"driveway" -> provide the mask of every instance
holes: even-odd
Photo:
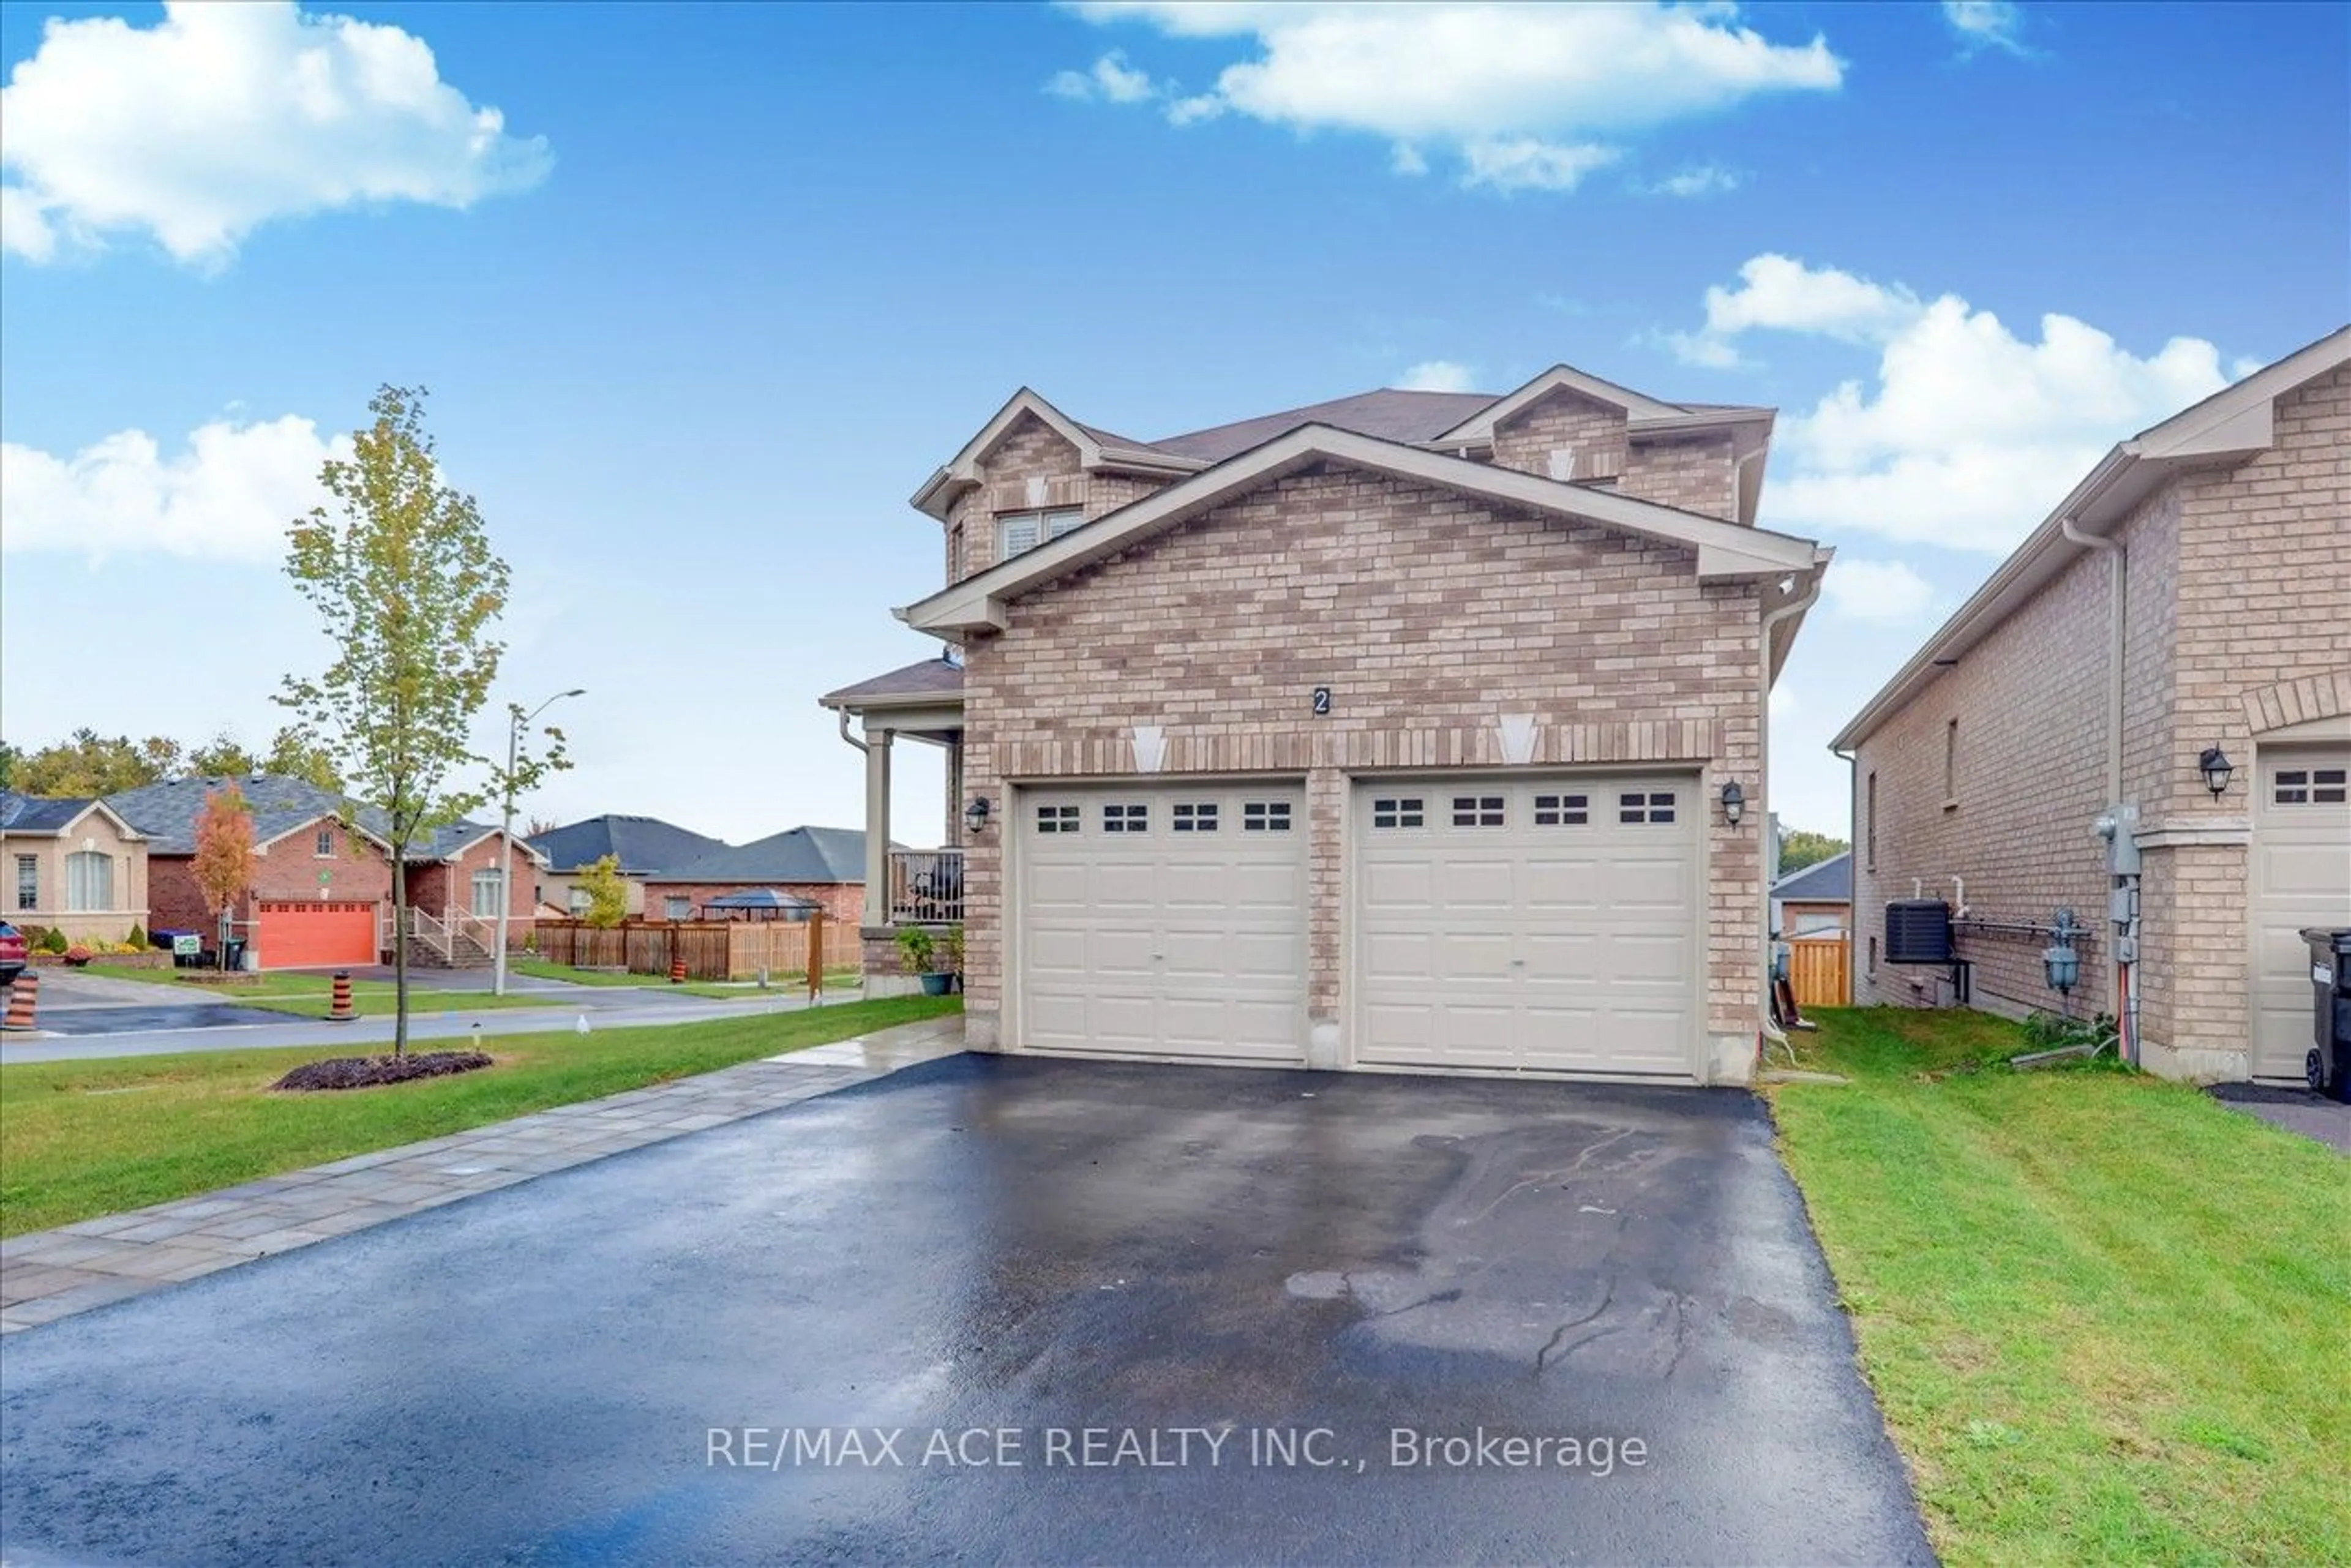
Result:
[[[0,1505],[11,1562],[757,1560],[1828,1562],[1929,1561],[1902,1469],[1854,1364],[1850,1338],[1760,1105],[1740,1093],[960,1058],[475,1198],[18,1334],[0,1344]]]
[[[159,984],[120,980],[51,966],[39,970],[37,1028],[47,1033],[71,1036],[204,1029],[283,1021],[283,1016],[267,1010],[243,1007],[187,989],[174,990]]]

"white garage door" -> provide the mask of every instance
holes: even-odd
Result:
[[[1164,785],[1023,789],[1017,798],[1018,866],[1016,951],[1019,1044],[1029,1051],[1104,1052],[1288,1062],[1302,1061],[1306,1031],[1306,813],[1299,785]]]
[[[2351,927],[2351,747],[2262,747],[2252,854],[2253,1035],[2250,1071],[2256,1077],[2302,1080],[2313,1037],[2313,988],[2308,949],[2299,933],[2303,927]]]
[[[1656,1074],[1687,1080],[1697,1072],[1698,1024],[1698,886],[1702,812],[1694,777],[1557,778],[1358,784],[1353,800],[1357,995],[1354,1058],[1359,1065]]]

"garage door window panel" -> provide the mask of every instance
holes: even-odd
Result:
[[[1040,833],[1049,835],[1075,834],[1081,831],[1081,810],[1075,805],[1043,805],[1037,808],[1037,829]]]
[[[1620,792],[1619,802],[1621,824],[1670,824],[1676,821],[1677,794],[1673,791]]]
[[[1562,827],[1588,825],[1589,798],[1584,794],[1552,794],[1540,793],[1534,796],[1533,821],[1537,827]]]
[[[1425,800],[1419,797],[1378,798],[1374,800],[1373,824],[1375,829],[1387,830],[1421,828],[1425,820]]]
[[[1139,835],[1148,832],[1149,807],[1141,803],[1108,803],[1102,809],[1102,829],[1105,833]]]
[[[1217,831],[1219,806],[1214,802],[1177,802],[1172,807],[1171,822],[1173,831],[1179,833],[1198,832],[1205,833]]]
[[[1291,804],[1286,801],[1247,801],[1243,809],[1243,828],[1245,831],[1269,831],[1288,832],[1291,826]]]
[[[1508,825],[1504,797],[1498,795],[1455,796],[1452,800],[1452,825],[1457,828],[1499,829]]]

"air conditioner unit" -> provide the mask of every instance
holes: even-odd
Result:
[[[1891,900],[1886,907],[1886,962],[1898,965],[1949,965],[1954,961],[1950,905],[1943,899]]]

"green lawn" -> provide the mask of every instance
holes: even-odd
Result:
[[[1864,1366],[1911,1467],[1938,1550],[1950,1562],[2351,1563],[2351,1518],[2344,1466],[2351,1448],[2351,1367],[2342,1350],[2351,1322],[2351,1160],[2219,1104],[2195,1089],[2104,1065],[2020,1074],[2001,1063],[2024,1045],[2016,1027],[1976,1013],[1870,1009],[1823,1012],[1802,1064],[1850,1075],[1849,1086],[1788,1084],[1769,1090],[1786,1161],[1802,1192],[1856,1333]]]
[[[804,975],[770,975],[770,992],[763,993],[752,982],[686,982],[673,986],[664,976],[583,969],[536,959],[512,959],[509,972],[538,978],[595,987],[652,987],[719,1000],[754,998],[775,991],[802,989],[805,986]],[[862,983],[862,973],[854,969],[826,970],[823,981],[828,991],[855,988]]]
[[[391,1087],[315,1095],[278,1094],[266,1087],[293,1066],[335,1053],[330,1047],[0,1065],[0,1235],[13,1235],[178,1197],[366,1152],[958,1010],[961,999],[914,997],[668,1027],[491,1038],[483,1043],[498,1061],[489,1071]]]
[[[92,962],[84,972],[110,978],[147,983],[184,994],[193,993],[250,1007],[305,1017],[323,1017],[330,1006],[331,975],[311,972],[264,971],[249,984],[208,984],[180,979],[172,970],[130,968]],[[494,997],[486,992],[429,989],[412,984],[409,996],[411,1014],[555,1005],[547,997]],[[353,980],[353,1006],[361,1016],[388,1016],[394,1011],[394,986],[391,981]]]

